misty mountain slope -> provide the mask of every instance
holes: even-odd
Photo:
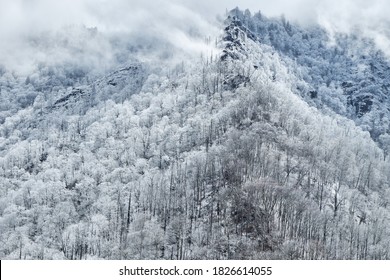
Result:
[[[25,42],[25,50],[21,50],[17,57],[24,60],[19,67],[19,72],[16,64],[12,67],[0,61],[0,123],[20,110],[33,105],[35,101],[41,106],[48,107],[55,106],[56,101],[66,101],[68,95],[72,99],[82,95],[96,97],[96,99],[104,99],[111,98],[117,102],[126,98],[122,91],[138,92],[147,72],[162,71],[160,67],[171,60],[173,65],[179,64],[185,56],[184,51],[173,45],[165,38],[154,38],[145,33],[142,37],[138,34],[106,34],[95,28],[88,28],[84,26],[67,26],[55,32],[31,32]],[[110,91],[107,86],[112,88],[119,87],[121,88]],[[90,94],[94,89],[98,94]],[[84,98],[93,103],[90,98]],[[158,63],[164,59],[165,63]],[[111,94],[118,95],[112,98]],[[74,108],[79,111],[82,108]]]
[[[147,76],[146,70],[141,63],[133,63],[119,69],[109,74],[105,77],[94,82],[86,87],[76,87],[71,89],[70,93],[66,93],[51,104],[48,105],[48,110],[58,110],[65,109],[64,113],[76,113],[84,108],[90,107],[94,105],[93,103],[110,99],[116,102],[119,102],[129,98],[130,95],[139,93]]]
[[[291,69],[297,69],[296,73],[308,84],[308,88],[297,87],[296,91],[308,102],[320,108],[325,107],[329,108],[337,113],[352,119],[359,125],[370,132],[373,138],[378,140],[381,135],[386,138],[389,128],[389,121],[390,107],[388,98],[389,94],[390,66],[389,61],[382,52],[377,48],[372,40],[363,37],[357,32],[349,35],[336,33],[331,35],[319,26],[305,28],[291,23],[283,17],[277,18],[268,18],[260,13],[252,15],[249,11],[243,12],[236,8],[230,13],[245,29],[255,41],[271,46],[281,55],[291,62]]]
[[[175,66],[160,59],[160,70],[151,63],[132,64],[97,79],[77,85],[48,101],[43,94],[30,105],[6,116],[0,126],[0,255],[2,259],[390,259],[389,160],[366,131],[347,118],[330,111],[326,114],[309,104],[298,94],[297,85],[311,90],[310,84],[299,74],[302,70],[268,44],[259,44],[243,24],[230,19],[217,43],[220,49],[219,55],[204,54],[184,61]]]

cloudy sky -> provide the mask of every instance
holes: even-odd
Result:
[[[223,0],[219,1],[201,0],[84,0],[0,0],[0,63],[9,67],[26,63],[33,60],[36,50],[29,49],[29,44],[25,41],[36,34],[43,34],[48,31],[55,32],[65,26],[74,26],[83,25],[87,27],[98,27],[99,31],[109,34],[135,34],[139,36],[162,37],[179,47],[186,48],[190,51],[203,49],[201,44],[193,39],[192,35],[214,36],[219,32],[215,21],[217,15],[223,16],[226,10],[237,6],[243,9],[248,8],[254,12],[261,10],[266,16],[274,16],[283,14],[292,21],[298,21],[303,24],[320,23],[331,32],[339,31],[344,32],[349,32],[355,28],[360,28],[365,35],[375,39],[380,47],[385,50],[390,49],[387,31],[390,4],[388,0],[271,0]],[[102,51],[109,51],[106,46],[101,46]],[[45,57],[47,53],[42,52],[40,56]],[[54,57],[47,57],[44,59],[54,59]]]

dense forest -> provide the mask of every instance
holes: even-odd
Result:
[[[326,32],[318,26],[305,28],[288,22],[284,17],[274,18],[235,9],[226,16],[220,38],[205,38],[205,42],[219,52],[210,52],[172,65],[170,54],[160,59],[158,64],[141,59],[135,51],[114,70],[99,76],[90,69],[69,65],[39,66],[34,74],[27,77],[19,76],[2,67],[0,75],[0,259],[296,259],[390,259],[390,174],[387,97],[390,66],[381,51],[372,52],[376,44],[356,36],[338,34],[335,45],[330,44]],[[86,29],[83,36],[97,36],[98,31]]]

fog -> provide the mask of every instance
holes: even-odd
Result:
[[[217,17],[223,18],[226,11],[237,6],[242,9],[248,8],[253,12],[260,11],[267,16],[275,16],[283,14],[291,21],[296,21],[302,24],[320,23],[332,34],[336,32],[351,32],[358,29],[361,34],[375,40],[380,48],[390,55],[390,46],[387,15],[390,11],[390,4],[385,0],[337,0],[322,1],[316,0],[235,0],[214,1],[206,0],[157,0],[151,1],[129,0],[55,0],[0,0],[0,63],[9,69],[26,74],[31,71],[40,63],[59,63],[63,61],[79,63],[81,58],[95,67],[109,67],[115,55],[117,45],[112,44],[112,37],[123,38],[122,46],[135,39],[140,40],[139,44],[163,42],[189,54],[196,55],[209,49],[204,43],[204,38],[217,36],[219,31]],[[89,35],[88,28],[97,27],[98,35]],[[78,50],[79,56],[72,55],[74,50]],[[59,44],[58,40],[67,44]]]

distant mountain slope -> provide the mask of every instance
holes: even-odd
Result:
[[[129,98],[133,94],[139,93],[147,76],[146,71],[141,63],[132,63],[125,67],[123,67],[111,73],[105,77],[94,82],[87,86],[74,87],[70,92],[66,93],[62,96],[55,100],[53,104],[49,104],[48,107],[49,111],[52,110],[66,109],[64,113],[77,113],[77,110],[87,109],[98,102],[110,99],[116,102],[119,102]]]

